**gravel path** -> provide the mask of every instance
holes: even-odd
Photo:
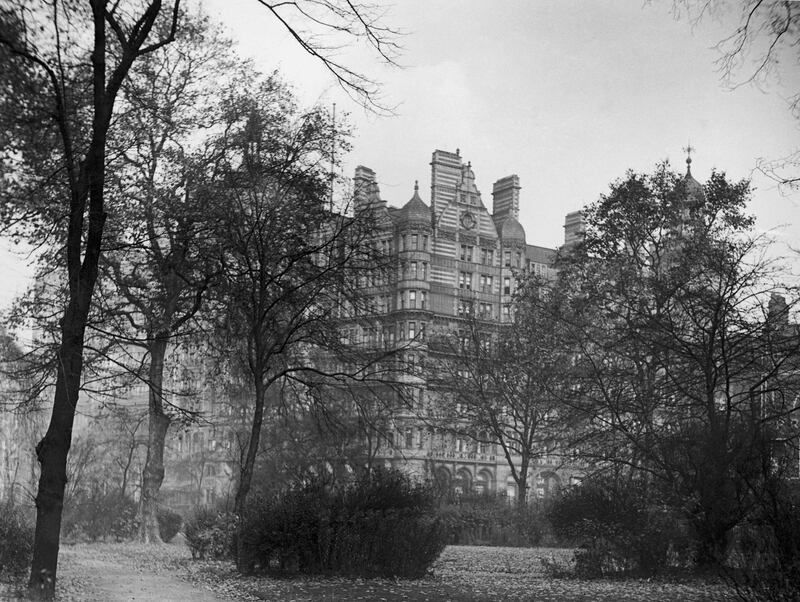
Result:
[[[58,600],[66,602],[126,602],[130,601],[145,602],[218,602],[222,600],[211,592],[168,574],[159,574],[147,566],[138,565],[130,558],[118,555],[105,555],[88,546],[66,546],[61,549],[58,590]]]

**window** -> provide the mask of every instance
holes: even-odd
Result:
[[[419,239],[419,235],[415,233],[411,235],[411,247],[412,249],[416,250],[418,249]]]
[[[480,285],[481,291],[491,293],[493,288],[493,277],[490,275],[485,275],[483,273],[480,277]]]
[[[398,330],[398,340],[405,340],[405,328],[403,323],[399,323],[397,326]]]
[[[459,288],[464,289],[470,290],[472,287],[472,273],[466,272],[460,272],[459,277]]]
[[[510,295],[511,293],[511,281],[510,277],[505,277],[504,279],[503,292],[504,295]]]
[[[416,304],[416,291],[412,290],[411,289],[408,293],[409,299],[409,308],[414,309],[417,307]]]
[[[413,279],[417,279],[418,277],[418,265],[416,261],[412,261],[411,263],[410,261],[410,278]]]
[[[521,268],[522,266],[522,254],[519,252],[517,252],[516,255],[516,266],[517,268]]]
[[[422,242],[423,243],[422,250],[427,250],[428,248],[428,235],[423,235]]]
[[[420,305],[421,309],[427,309],[427,292],[425,291],[420,291]]]
[[[400,308],[405,310],[406,306],[406,298],[405,293],[401,291],[399,294]]]
[[[491,303],[481,303],[481,317],[488,319],[493,319],[493,307]]]
[[[409,322],[408,327],[408,336],[410,340],[414,339],[416,335],[416,323],[412,321],[413,322]]]
[[[504,304],[503,307],[503,315],[505,318],[509,318],[510,316],[510,305],[506,304]]]
[[[511,266],[511,252],[509,251],[505,251],[504,254],[504,266],[509,267]]]
[[[473,246],[467,245],[461,245],[460,259],[464,261],[473,262]]]
[[[412,428],[407,428],[405,431],[405,447],[409,449],[413,447],[413,439],[414,435],[413,430]]]
[[[423,281],[427,280],[427,270],[428,264],[424,261],[421,265],[421,280],[424,280]]]
[[[401,245],[400,250],[402,251],[407,249],[407,237],[404,233],[401,238]]]

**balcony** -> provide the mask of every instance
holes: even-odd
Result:
[[[430,451],[426,453],[428,458],[433,459],[461,462],[482,463],[491,463],[493,464],[497,462],[497,456],[493,454],[485,454],[473,452],[439,451]]]

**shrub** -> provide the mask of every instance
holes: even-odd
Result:
[[[289,490],[275,497],[256,500],[248,510],[242,530],[240,568],[247,570],[259,569],[309,573],[332,573],[349,575],[416,578],[423,576],[446,544],[444,523],[436,516],[434,495],[427,489],[410,483],[407,477],[395,471],[377,471],[358,480],[348,487],[332,489],[319,483],[311,483],[301,488]]]
[[[549,512],[554,531],[563,540],[578,546],[575,556],[575,572],[579,577],[590,578],[624,574],[653,574],[667,567],[678,567],[690,564],[692,543],[687,525],[668,509],[651,501],[643,484],[634,480],[622,483],[593,478],[565,492],[553,505]]]
[[[171,541],[180,530],[182,523],[182,519],[181,515],[167,508],[160,508],[157,513],[157,517],[159,528],[159,532],[161,539],[165,542]]]
[[[81,493],[67,502],[61,529],[67,539],[97,541],[111,538],[116,541],[123,541],[134,537],[138,529],[138,506],[136,502],[127,496],[123,497],[118,493],[104,493],[96,491]]]
[[[32,527],[26,519],[20,509],[10,504],[3,504],[0,510],[0,578],[17,578],[24,574],[29,567],[32,553],[34,532]]]
[[[769,501],[759,500],[753,520],[737,529],[737,541],[735,551],[725,572],[728,582],[733,585],[739,598],[746,601],[772,601],[781,602],[800,599],[800,494],[788,490],[772,492]]]
[[[203,507],[196,510],[192,517],[184,523],[184,535],[191,552],[193,559],[221,559],[233,557],[235,526],[235,518],[231,513],[219,512]]]
[[[547,515],[545,502],[535,500],[523,507],[510,503],[506,497],[485,495],[464,496],[455,503],[442,505],[439,511],[439,516],[446,526],[447,542],[454,545],[483,545],[521,547],[551,545],[555,543]]]

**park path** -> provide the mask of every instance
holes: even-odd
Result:
[[[87,546],[74,547],[66,546],[61,549],[60,558],[58,600],[65,602],[81,601],[87,602],[222,602],[223,599],[206,590],[175,577],[156,573],[148,569],[135,566],[125,558],[97,556],[97,551]]]

